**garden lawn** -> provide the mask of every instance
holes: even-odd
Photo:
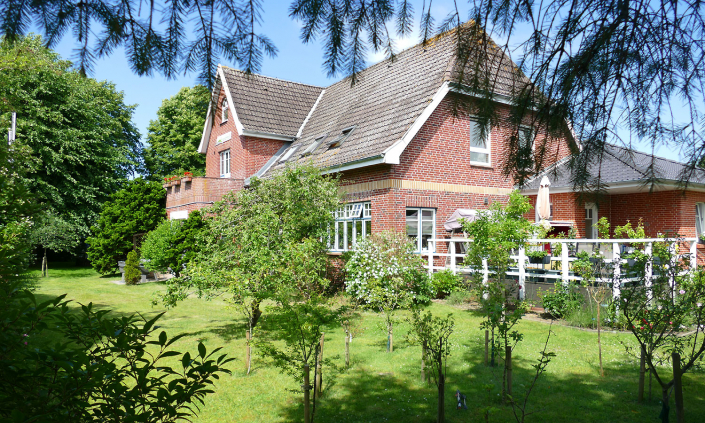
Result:
[[[101,277],[90,268],[60,267],[49,268],[49,277],[39,279],[35,294],[41,299],[66,293],[75,302],[114,310],[115,314],[141,313],[145,318],[167,311],[158,324],[171,336],[181,333],[188,334],[175,344],[175,349],[195,351],[199,339],[210,349],[220,347],[237,360],[231,364],[232,375],[225,375],[215,385],[215,393],[208,397],[196,422],[287,422],[303,420],[302,396],[298,383],[255,354],[250,376],[244,374],[244,348],[245,318],[220,299],[208,300],[190,298],[171,310],[152,305],[152,299],[166,289],[162,283],[129,286],[112,284],[120,275]],[[326,328],[324,356],[339,368],[324,367],[324,396],[317,401],[315,422],[433,422],[436,414],[436,385],[420,383],[420,348],[405,341],[409,326],[403,322],[395,326],[394,353],[385,353],[386,337],[381,328],[382,316],[372,313],[362,313],[364,332],[351,343],[351,369],[344,370],[344,333],[339,325],[332,324]],[[625,353],[624,343],[633,344],[630,334],[603,333],[604,378],[599,377],[596,333],[553,324],[549,350],[557,354],[534,389],[529,404],[530,422],[632,422],[658,421],[660,391],[654,379],[652,400],[640,405],[637,401],[638,361]],[[446,417],[448,422],[485,422],[482,408],[495,407],[489,418],[490,422],[513,422],[510,406],[502,405],[499,400],[502,366],[491,368],[484,365],[484,332],[479,329],[481,318],[474,312],[435,302],[429,309],[438,315],[453,314],[456,322],[452,352],[447,365]],[[524,320],[516,328],[526,336],[514,352],[514,397],[521,399],[534,374],[533,368],[549,330],[549,324]],[[705,414],[705,373],[698,369],[683,378],[686,419],[696,421]],[[277,339],[277,316],[266,310],[254,336]],[[468,410],[455,410],[455,389],[467,395]],[[482,387],[489,384],[494,386],[489,392]],[[675,421],[674,406],[670,416]],[[405,311],[399,317],[409,316]]]

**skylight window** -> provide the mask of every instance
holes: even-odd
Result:
[[[317,137],[311,145],[310,145],[303,151],[302,156],[306,156],[314,153],[316,149],[320,146],[325,139],[327,135],[324,135]]]
[[[338,147],[348,138],[355,128],[355,126],[351,126],[342,130],[340,135],[328,143],[329,148],[334,148]]]
[[[300,145],[298,145],[291,148],[281,157],[279,161],[281,162],[285,162],[286,161],[298,150],[299,146]]]

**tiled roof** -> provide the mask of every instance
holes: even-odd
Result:
[[[239,119],[246,130],[294,137],[319,96],[323,88],[249,73],[222,66],[223,71]]]
[[[650,173],[648,168],[653,165],[653,174],[659,181],[675,183],[681,181],[684,176],[688,177],[688,183],[705,184],[705,170],[695,168],[690,175],[690,168],[686,164],[621,147],[614,145],[607,145],[601,163],[595,158],[590,168],[591,179],[596,181],[599,174],[600,183],[608,185],[632,182],[636,183],[644,181]],[[547,175],[551,182],[551,189],[560,188],[573,188],[573,174],[569,166],[568,159],[560,162],[553,168],[548,169],[528,182],[522,189],[529,190],[538,190],[542,176]]]

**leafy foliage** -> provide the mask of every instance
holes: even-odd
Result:
[[[165,193],[160,184],[138,178],[129,182],[127,187],[113,194],[110,200],[104,203],[97,224],[92,229],[92,236],[86,241],[89,245],[88,252],[88,257],[94,269],[102,274],[114,273],[117,268],[117,261],[123,259],[133,247],[132,240],[135,234],[148,232],[156,227],[165,215]]]
[[[128,285],[135,285],[141,278],[141,271],[139,267],[140,263],[139,254],[136,250],[132,250],[127,254],[127,258],[125,262],[124,275],[125,283]]]
[[[464,283],[464,279],[461,275],[457,274],[450,270],[447,269],[437,272],[432,275],[431,280],[436,297],[437,298],[445,298],[455,291],[465,289]]]
[[[319,170],[312,166],[289,167],[265,180],[253,179],[249,189],[226,195],[223,200],[204,212],[207,225],[204,231],[202,248],[186,268],[182,277],[170,280],[164,301],[171,305],[184,298],[195,288],[199,295],[209,297],[226,293],[238,303],[253,297],[250,325],[254,326],[261,313],[259,306],[262,300],[273,296],[282,290],[304,300],[327,286],[326,271],[327,256],[323,240],[327,235],[327,229],[333,218],[331,213],[338,205],[337,180],[321,175]]]
[[[42,46],[42,40],[37,37],[26,37],[11,43],[5,37],[0,43],[0,123],[9,122],[10,112],[17,112],[17,137],[14,148],[22,152],[14,157],[25,170],[18,178],[26,188],[30,190],[45,210],[74,226],[83,237],[88,235],[90,227],[95,224],[101,205],[111,193],[121,188],[129,177],[141,167],[141,145],[138,132],[131,121],[134,106],[124,105],[123,93],[117,92],[113,84],[95,81],[71,70],[71,62],[59,60],[56,54]]]
[[[147,140],[150,145],[144,149],[144,163],[147,179],[157,181],[161,178],[173,174],[180,174],[185,171],[196,171],[205,167],[205,156],[198,151],[203,129],[203,119],[206,114],[210,100],[210,91],[202,85],[197,85],[192,88],[184,87],[175,95],[163,101],[161,106],[157,111],[157,120],[150,121],[148,128]]]
[[[197,254],[199,250],[199,237],[206,224],[199,211],[191,211],[187,220],[164,220],[146,236],[141,247],[141,257],[147,261],[146,265],[149,269],[163,272],[170,271],[179,276],[182,270]]]
[[[0,224],[0,288],[9,285],[11,281],[16,280],[28,267],[33,257],[30,239],[30,225],[27,219],[4,224]]]
[[[208,394],[213,392],[211,388],[214,380],[229,372],[224,366],[232,360],[223,355],[217,356],[219,348],[209,352],[201,342],[198,346],[198,354],[183,353],[173,349],[173,345],[182,335],[170,338],[163,330],[157,335],[156,325],[163,313],[148,320],[135,316],[111,317],[108,310],[96,311],[92,304],[82,305],[77,313],[62,296],[39,303],[31,292],[0,289],[0,417],[3,421],[90,422],[175,422],[195,417]],[[176,357],[179,364],[175,367],[166,363],[168,357]],[[52,345],[49,339],[59,339]]]

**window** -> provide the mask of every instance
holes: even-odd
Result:
[[[484,138],[481,133],[481,126],[477,120],[470,120],[470,160],[471,164],[490,165],[490,133],[489,128],[485,130]]]
[[[221,110],[222,114],[221,119],[221,123],[225,122],[228,120],[229,114],[229,110],[228,103],[227,99],[223,99],[221,106]]]
[[[223,178],[230,178],[230,153],[229,149],[224,151],[220,152],[220,176]]]
[[[306,156],[312,154],[319,147],[326,137],[326,135],[322,135],[322,136],[317,137],[312,144],[303,151],[302,156]]]
[[[595,205],[588,203],[585,207],[585,237],[589,239],[597,239],[598,237],[596,233],[598,229],[593,226],[597,223],[597,209]]]
[[[328,143],[329,148],[335,148],[340,146],[350,135],[355,128],[356,127],[352,126],[342,130],[340,135]]]
[[[696,203],[695,208],[696,206],[696,231],[697,237],[702,237],[705,233],[705,203]]]
[[[432,239],[434,238],[435,230],[435,209],[417,208],[406,208],[406,228],[407,234],[411,241],[416,244],[416,252],[435,251]]]
[[[534,135],[532,130],[528,127],[520,127],[518,133],[518,145],[520,149],[524,149],[530,147],[532,151],[534,147]]]
[[[299,147],[299,145],[297,145],[287,150],[280,159],[279,161],[282,162],[284,162],[288,160],[296,151]]]
[[[334,212],[335,222],[333,230],[329,234],[329,249],[333,251],[345,251],[352,250],[357,242],[371,235],[371,203],[367,202],[365,203],[352,203],[346,204],[340,207]]]

